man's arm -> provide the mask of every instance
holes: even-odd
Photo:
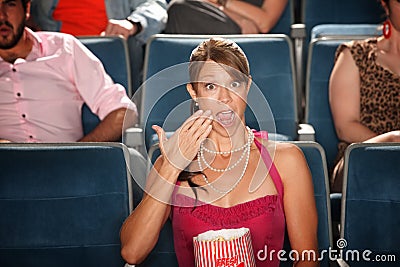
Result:
[[[167,2],[164,0],[130,0],[131,13],[128,17],[129,20],[135,22],[139,22],[141,26],[141,31],[135,37],[144,44],[145,44],[150,36],[155,34],[160,33],[164,30],[167,20]]]
[[[135,36],[143,44],[145,44],[150,36],[161,32],[165,26],[167,18],[167,4],[165,0],[132,0],[128,2],[130,7],[129,14],[126,19],[110,19],[106,28],[100,35],[119,35],[126,39],[127,39],[131,36]]]
[[[128,109],[124,108],[120,108],[109,113],[98,125],[95,129],[78,141],[81,142],[97,142],[116,141],[120,140],[123,132],[126,128],[134,125],[137,121],[137,115],[135,111]]]

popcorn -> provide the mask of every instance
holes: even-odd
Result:
[[[196,267],[256,267],[251,241],[250,232],[248,228],[240,228],[238,229],[223,229],[216,231],[208,231],[198,235],[199,236],[193,238]]]

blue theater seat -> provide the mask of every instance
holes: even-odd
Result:
[[[291,142],[298,146],[302,151],[306,159],[311,172],[314,188],[314,194],[318,216],[318,247],[320,251],[325,250],[327,251],[332,245],[332,235],[331,212],[329,184],[325,153],[321,145],[315,142],[297,141]],[[324,257],[319,266],[330,266],[329,259],[328,257]],[[285,250],[289,252],[290,250],[290,245],[286,236],[285,246]],[[292,266],[290,262],[282,262],[280,266]]]
[[[315,134],[315,141],[321,144],[325,151],[327,159],[328,170],[333,168],[335,159],[338,151],[337,146],[339,141],[336,132],[330,108],[329,99],[329,80],[334,64],[334,59],[337,47],[342,43],[357,39],[363,39],[363,36],[342,36],[338,37],[329,37],[314,39],[311,43],[309,49],[309,54],[306,79],[305,123],[309,124],[314,128]]]
[[[128,96],[131,97],[132,95],[131,75],[128,48],[126,40],[120,37],[104,36],[86,36],[78,38],[92,53],[100,59],[106,71],[116,83],[123,85],[126,90]],[[82,108],[82,117],[84,133],[85,135],[92,131],[97,126],[100,121],[96,115],[92,113],[86,104]]]
[[[120,244],[119,233],[121,225],[132,209],[131,188],[131,180],[125,162],[126,147],[120,144],[110,143],[72,143],[68,144],[0,144],[0,151],[0,256],[0,267],[20,267],[24,266],[35,267],[101,267],[122,267],[125,263],[120,255]]]
[[[400,250],[400,232],[398,228],[400,223],[400,143],[383,143],[377,144],[361,143],[351,145],[347,148],[345,156],[342,208],[341,229],[341,238],[345,239],[344,255],[350,255],[344,260],[351,266],[399,266]],[[370,263],[362,259],[362,253],[366,250],[371,250],[371,254],[367,253]],[[358,250],[360,258],[352,260],[351,253]],[[382,259],[388,260],[390,255],[395,255],[397,262],[393,261],[393,257],[388,261],[378,261],[377,255]]]
[[[342,0],[324,0],[323,4],[317,0],[301,0],[301,22],[305,24],[307,32],[307,40],[310,40],[311,31],[314,26],[324,24],[377,24],[383,22],[385,13],[381,7],[380,1],[376,1],[354,0],[350,1]]]
[[[374,36],[378,36],[382,34],[381,24],[320,24],[322,25],[317,25],[311,29],[311,40],[318,38],[327,37],[336,37],[338,38],[348,36],[363,36],[366,38]]]

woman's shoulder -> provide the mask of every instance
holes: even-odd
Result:
[[[265,147],[266,147],[274,162],[277,161],[284,161],[290,163],[291,160],[297,160],[302,158],[303,157],[304,158],[303,154],[300,148],[294,144],[293,143],[276,141],[269,140],[258,138],[256,139]]]
[[[352,56],[356,59],[361,57],[362,58],[368,55],[371,50],[375,49],[375,48],[377,44],[377,37],[373,37],[371,38],[360,40],[355,40],[348,42],[343,43],[337,47],[335,59],[337,59],[340,53],[347,49],[351,52]]]
[[[302,152],[300,148],[296,145],[292,143],[282,142],[275,142],[276,144],[276,156],[279,157],[283,158],[285,161],[288,160],[298,159],[299,158],[304,157]]]

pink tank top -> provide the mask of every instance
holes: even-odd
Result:
[[[172,196],[175,204],[172,208],[171,215],[173,229],[174,245],[179,266],[184,267],[188,267],[195,266],[193,242],[193,237],[208,230],[217,230],[225,228],[236,228],[245,227],[250,229],[253,249],[257,267],[279,267],[279,261],[277,257],[277,252],[282,249],[284,240],[285,228],[285,219],[283,205],[283,186],[281,178],[267,150],[261,143],[254,139],[255,143],[260,151],[262,158],[267,166],[271,166],[269,172],[277,191],[277,195],[269,195],[247,202],[243,203],[227,208],[196,202],[203,205],[197,205],[196,208],[188,207],[187,204],[193,204],[195,200],[193,198],[180,194],[175,194]],[[254,132],[255,136],[267,139],[267,132]],[[271,258],[266,256],[265,251],[269,253],[273,250],[275,250]],[[177,204],[183,203],[187,207],[182,207]]]

